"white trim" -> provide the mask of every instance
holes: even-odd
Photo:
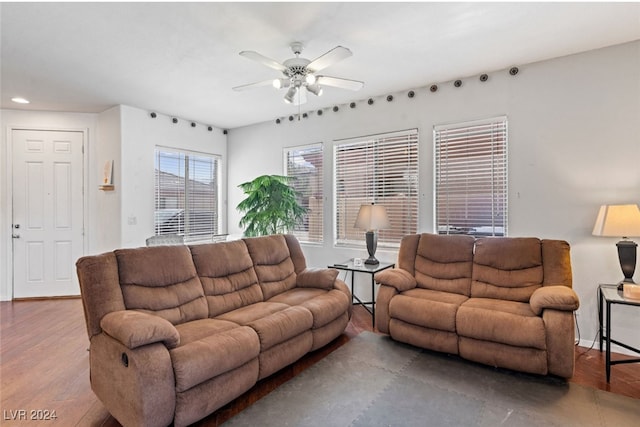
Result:
[[[496,121],[504,121],[506,122],[508,118],[507,115],[500,115],[487,118],[478,119],[461,122],[450,122],[432,126],[434,131],[439,131],[445,129],[449,129],[461,127],[466,127],[479,126],[493,123]]]

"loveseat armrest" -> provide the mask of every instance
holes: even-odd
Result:
[[[569,287],[561,285],[555,285],[551,286],[546,286],[536,289],[531,296],[529,302],[532,310],[536,315],[540,315],[544,309],[551,309],[563,311],[573,311],[578,309],[579,305],[579,300],[577,294]]]
[[[389,269],[376,273],[374,277],[376,282],[382,285],[394,287],[399,293],[416,287],[417,283],[415,277],[405,270],[398,268],[392,268],[394,269]]]
[[[122,310],[109,313],[102,318],[100,325],[104,332],[130,349],[134,349],[149,344],[163,342],[168,349],[177,347],[180,342],[180,336],[178,331],[175,326],[165,319],[154,315],[132,310]]]
[[[306,268],[298,274],[296,280],[296,284],[298,287],[311,288],[317,288],[329,290],[334,289],[334,284],[338,275],[338,270],[330,268]]]

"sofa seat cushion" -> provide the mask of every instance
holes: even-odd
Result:
[[[519,347],[528,347],[546,350],[545,329],[543,319],[533,313],[528,303],[522,303],[514,301],[500,300],[485,298],[471,298],[462,304],[458,310],[456,318],[457,332],[461,336]]]
[[[174,370],[177,392],[182,392],[213,378],[239,367],[259,356],[260,348],[259,338],[253,328],[242,326],[237,326],[230,329],[214,332],[209,335],[170,350],[170,354]],[[221,324],[211,327],[215,329]]]
[[[461,304],[467,301],[468,297],[455,293],[451,293],[425,289],[416,288],[404,292],[391,299],[389,307],[389,312],[391,319],[398,319],[410,324],[450,332],[456,332],[456,313]]]
[[[340,290],[334,289],[329,291],[307,288],[303,290],[308,292],[294,292],[294,290],[286,292],[271,300],[287,300],[291,302],[295,300],[299,301],[298,305],[307,309],[313,314],[313,329],[319,328],[330,323],[349,311],[351,302],[346,294]],[[300,299],[301,295],[305,295],[309,297],[308,299]]]
[[[289,306],[283,303],[267,302],[260,302],[248,305],[215,317],[219,320],[226,320],[241,325],[246,325],[251,322],[265,317],[277,312],[287,309]]]
[[[302,303],[318,296],[324,295],[328,292],[322,289],[316,288],[295,288],[277,295],[267,301],[272,302],[283,303],[292,306],[302,304]]]
[[[260,340],[261,348],[261,353],[269,349],[275,345],[279,344],[297,336],[306,331],[310,331],[313,324],[313,317],[310,311],[302,307],[298,306],[289,308],[255,320],[246,324],[256,331]]]
[[[236,328],[239,326],[235,323],[216,319],[200,319],[175,326],[180,335],[180,344],[184,345],[212,335],[221,332]]]

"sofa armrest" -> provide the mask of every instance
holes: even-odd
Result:
[[[330,290],[334,288],[334,284],[338,275],[338,270],[329,268],[306,268],[297,275],[296,284],[299,287],[314,288],[318,288]]]
[[[387,269],[375,274],[375,281],[380,284],[393,287],[400,292],[415,288],[417,284],[415,277],[405,270],[398,268],[391,269]]]
[[[544,309],[551,309],[563,311],[573,311],[578,309],[579,305],[579,300],[577,295],[570,287],[559,285],[555,285],[551,286],[546,286],[536,289],[531,296],[529,302],[532,310],[536,315],[540,315]]]
[[[163,342],[167,348],[174,348],[178,346],[180,342],[180,336],[178,330],[168,321],[158,316],[132,310],[123,310],[109,313],[102,318],[100,325],[104,332],[130,349],[134,349],[138,347],[154,343]]]

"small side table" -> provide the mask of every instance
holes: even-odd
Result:
[[[619,304],[640,307],[640,301],[626,298],[622,295],[622,291],[617,291],[617,285],[611,284],[600,284],[598,288],[599,306],[599,348],[602,353],[603,341],[606,343],[606,379],[608,384],[610,381],[610,376],[611,366],[617,364],[636,363],[640,363],[640,358],[611,361],[611,342],[624,348],[634,352],[640,354],[640,350],[631,346],[618,341],[611,338],[611,310],[613,304]],[[603,334],[603,315],[606,316],[606,330]],[[602,309],[605,302],[606,304],[606,309]]]
[[[351,284],[352,304],[357,305],[362,305],[372,316],[372,327],[375,327],[375,296],[374,292],[375,288],[375,282],[374,277],[377,272],[395,267],[395,263],[389,263],[381,262],[376,265],[363,264],[362,266],[355,266],[353,260],[353,259],[340,263],[336,263],[327,267],[345,271],[347,276],[350,271],[351,273]],[[354,292],[354,283],[355,273],[368,273],[371,277],[371,301],[362,301]],[[353,299],[357,300],[357,303],[353,303]],[[371,309],[367,306],[370,305]]]

